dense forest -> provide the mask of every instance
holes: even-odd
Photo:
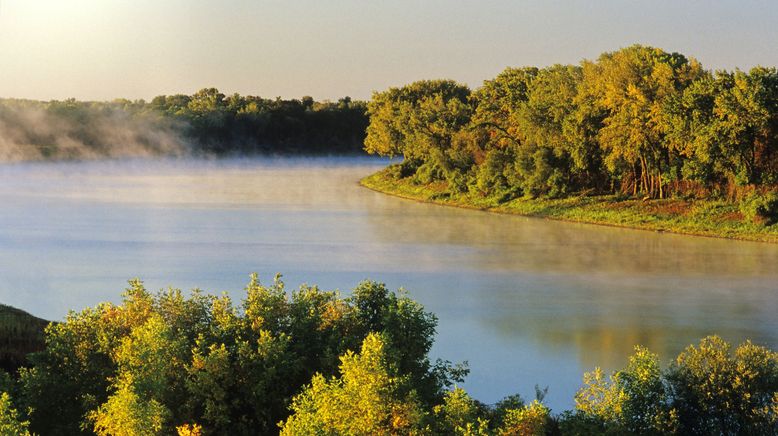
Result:
[[[516,394],[492,405],[482,404],[454,385],[467,377],[467,366],[428,358],[438,321],[404,293],[390,292],[383,284],[367,281],[359,284],[348,298],[310,285],[288,293],[279,277],[266,287],[253,276],[239,305],[226,295],[214,296],[196,290],[187,296],[175,288],[150,294],[139,280],[131,280],[120,305],[106,303],[69,314],[64,322],[50,324],[45,331],[45,349],[30,355],[28,363],[12,374],[0,372],[0,434],[198,435],[217,434],[352,435],[426,434],[459,435],[717,434],[769,435],[778,433],[778,353],[747,342],[734,349],[718,337],[709,337],[682,352],[669,366],[662,368],[658,356],[639,346],[626,367],[608,377],[598,369],[584,375],[573,410],[555,413],[543,404],[544,390],[536,387],[538,397],[527,403]]]
[[[365,145],[369,153],[404,156],[404,162],[394,169],[395,180],[408,179],[419,185],[437,184],[442,195],[490,198],[499,203],[518,198],[563,198],[568,196],[606,194],[643,198],[717,198],[744,202],[744,214],[774,221],[778,214],[778,89],[778,71],[774,68],[755,67],[749,71],[708,71],[695,59],[651,47],[634,45],[576,65],[555,65],[544,68],[508,68],[476,90],[450,80],[426,80],[376,93],[367,106],[370,118]]]
[[[334,102],[316,102],[310,96],[297,100],[267,99],[255,96],[225,95],[213,88],[207,88],[190,95],[156,96],[151,102],[120,100],[109,102],[81,102],[73,99],[47,102],[6,99],[0,100],[0,161],[55,159],[78,159],[156,155],[216,155],[262,153],[311,153],[324,154],[361,152],[367,124],[366,104],[346,97]]]

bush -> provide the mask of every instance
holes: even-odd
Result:
[[[514,158],[511,152],[507,150],[493,149],[487,153],[483,162],[476,167],[475,178],[475,184],[471,186],[471,191],[475,194],[487,197],[489,196],[498,197],[509,197],[509,192],[516,189],[517,185],[510,183],[506,176],[506,172],[512,165]]]
[[[741,200],[740,209],[745,218],[759,224],[771,225],[778,221],[778,192],[772,191],[764,193],[755,192],[748,195]]]
[[[419,165],[419,162],[408,159],[406,159],[401,162],[397,164],[390,165],[387,169],[386,174],[394,179],[399,180],[414,175]]]
[[[28,429],[29,425],[29,422],[21,420],[17,411],[13,406],[11,399],[8,393],[4,392],[0,394],[0,434],[7,435],[20,435],[18,436],[31,435]]]
[[[599,369],[584,376],[585,385],[576,396],[577,412],[560,415],[560,428],[564,434],[743,434],[763,435],[778,434],[778,353],[748,342],[741,345],[732,354],[729,344],[713,335],[702,340],[698,346],[691,346],[678,356],[674,364],[666,371],[660,371],[658,357],[639,347],[631,358],[627,368],[606,379]]]
[[[389,363],[385,344],[380,335],[371,333],[364,339],[359,355],[349,351],[340,358],[340,377],[327,379],[320,374],[316,374],[309,385],[293,399],[290,407],[292,414],[281,426],[281,435],[364,434],[410,434],[419,430],[423,413],[414,391],[406,386],[409,380],[394,373]]]
[[[680,425],[679,431],[683,434],[748,434],[757,435],[778,434],[778,353],[748,342],[741,345],[732,353],[729,344],[714,336],[703,339],[697,347],[691,346],[679,355],[666,376],[671,391],[672,405]]]

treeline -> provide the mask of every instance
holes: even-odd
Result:
[[[213,88],[207,88],[190,95],[157,96],[150,102],[119,99],[111,102],[81,102],[73,99],[47,102],[6,99],[0,100],[0,161],[110,157],[156,155],[212,155],[262,153],[361,153],[367,123],[366,104],[346,97],[334,102],[316,102],[310,97],[288,100],[236,95],[226,96]]]
[[[450,80],[421,81],[374,94],[368,105],[369,121],[366,150],[383,155],[402,155],[405,159],[396,177],[412,177],[420,184],[440,182],[451,195],[465,194],[492,197],[502,201],[520,197],[561,197],[577,194],[615,194],[650,198],[683,197],[725,197],[738,200],[743,194],[771,192],[778,182],[778,70],[759,66],[748,71],[706,71],[696,59],[650,47],[637,45],[601,55],[596,61],[584,61],[579,65],[556,65],[545,68],[508,68],[476,90]]]
[[[625,368],[606,378],[599,369],[584,376],[584,385],[575,397],[576,409],[554,415],[542,402],[544,392],[538,388],[537,398],[528,404],[515,394],[493,405],[482,404],[454,385],[467,374],[466,366],[428,359],[436,328],[436,317],[404,294],[391,292],[377,282],[361,282],[349,297],[307,286],[289,294],[278,277],[271,286],[262,286],[253,275],[244,299],[237,305],[226,295],[218,297],[195,291],[188,297],[173,289],[151,295],[138,280],[131,281],[120,305],[106,303],[68,315],[66,321],[46,327],[46,350],[30,355],[30,363],[13,376],[0,372],[0,434],[200,435],[215,434],[352,435],[427,434],[456,435],[722,434],[776,434],[778,430],[778,353],[746,342],[733,351],[723,340],[713,336],[685,349],[669,367],[661,369],[658,357],[639,347]]]
[[[228,153],[247,153],[285,151],[324,153],[362,152],[367,122],[366,103],[345,97],[335,102],[318,102],[308,96],[298,100],[267,99],[255,96],[243,96],[236,94],[226,96],[214,88],[206,88],[190,96],[183,95],[157,96],[146,106],[186,125],[185,136],[196,144],[198,149],[219,154]]]

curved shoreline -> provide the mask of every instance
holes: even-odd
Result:
[[[709,221],[700,223],[699,219],[707,218],[705,214],[694,213],[698,209],[708,207],[719,207],[720,203],[711,201],[655,200],[644,202],[640,200],[618,200],[611,196],[569,198],[557,200],[538,200],[516,199],[499,205],[485,204],[481,205],[467,202],[465,198],[437,198],[434,187],[412,184],[408,179],[398,180],[387,177],[385,169],[360,179],[359,185],[376,192],[418,202],[502,214],[567,222],[692,236],[755,242],[778,243],[778,225],[762,226],[732,219],[718,224]],[[647,207],[674,206],[680,203],[685,205],[687,214],[647,214],[640,210]],[[733,213],[725,209],[718,214],[723,216]],[[642,219],[648,222],[633,222]],[[729,208],[737,208],[734,204]]]

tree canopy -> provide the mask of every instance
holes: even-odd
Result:
[[[156,96],[151,101],[118,99],[110,102],[83,102],[72,99],[48,102],[7,99],[0,99],[0,161],[55,159],[82,159],[131,156],[230,155],[257,153],[309,153],[328,154],[361,153],[367,125],[366,103],[345,97],[336,101],[315,101],[310,97],[286,100],[234,94],[228,96],[213,88],[206,88],[189,95],[178,94]]]
[[[367,107],[370,118],[365,144],[367,152],[405,157],[396,174],[400,178],[411,177],[418,184],[439,183],[438,189],[453,195],[467,193],[502,202],[519,197],[563,197],[579,193],[614,194],[653,198],[696,195],[739,199],[755,191],[761,195],[775,190],[778,179],[778,74],[774,68],[756,67],[747,72],[706,71],[695,59],[649,46],[633,45],[576,65],[555,65],[544,68],[508,68],[472,92],[465,86],[447,80],[422,81],[376,93]]]
[[[598,369],[584,375],[574,410],[553,413],[543,402],[546,391],[536,386],[536,398],[528,403],[516,394],[490,405],[479,402],[453,383],[462,383],[467,367],[428,359],[436,327],[436,318],[404,293],[389,292],[382,283],[362,281],[349,296],[307,285],[290,293],[278,277],[267,287],[253,275],[239,304],[226,295],[214,296],[195,289],[188,296],[174,288],[150,294],[139,280],[131,280],[120,304],[106,303],[69,314],[65,321],[47,326],[45,350],[31,354],[29,364],[12,375],[0,371],[0,434],[196,435],[229,434],[336,435],[416,434],[423,435],[740,434],[768,435],[778,433],[778,353],[747,341],[734,349],[715,335],[687,348],[668,367],[662,367],[658,356],[639,346],[626,367],[608,376]]]

